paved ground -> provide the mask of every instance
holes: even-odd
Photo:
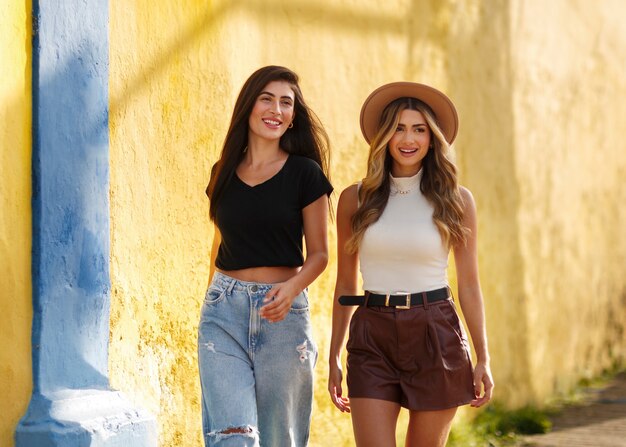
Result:
[[[553,428],[551,432],[544,435],[530,436],[525,438],[525,446],[544,447],[626,447],[626,372],[619,375],[604,388],[596,390],[590,390],[586,392],[587,397],[582,404],[565,408],[562,412],[553,418]]]

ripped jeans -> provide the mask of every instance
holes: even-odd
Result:
[[[273,285],[268,284],[240,281],[216,271],[207,291],[201,312],[198,339],[198,355],[202,395],[203,435],[206,446],[232,446],[297,447],[306,446],[308,441],[313,392],[313,371],[317,358],[317,348],[312,339],[307,292],[303,292],[294,299],[291,309],[285,319],[276,323],[270,323],[258,316],[265,295]]]

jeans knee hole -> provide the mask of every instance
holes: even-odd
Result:
[[[235,427],[231,427],[221,430],[212,431],[207,435],[217,439],[217,440],[229,437],[236,436],[241,436],[253,438],[258,438],[258,429],[255,427],[247,425],[248,426]]]
[[[250,427],[240,427],[238,428],[231,428],[224,430],[219,433],[224,434],[236,434],[234,433],[247,434],[252,433],[252,428]]]

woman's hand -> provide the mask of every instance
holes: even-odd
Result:
[[[470,405],[477,408],[482,406],[491,400],[494,385],[492,375],[488,364],[484,363],[477,363],[477,364],[474,370],[474,390],[476,398],[471,401]]]
[[[306,258],[298,273],[285,282],[275,284],[267,293],[260,311],[260,316],[270,322],[278,322],[284,319],[287,315],[295,298],[319,276],[326,267],[328,260],[327,226],[328,204],[326,195],[323,195],[302,210],[303,218],[304,237],[306,245]]]
[[[329,371],[328,390],[332,402],[340,411],[351,413],[349,397],[343,395],[342,382],[343,378],[341,356],[350,321],[355,309],[351,307],[339,305],[338,298],[342,295],[353,295],[357,294],[358,272],[358,254],[347,251],[346,244],[352,235],[351,220],[358,207],[357,195],[358,191],[357,184],[348,187],[341,193],[337,210],[337,251],[338,255],[337,276],[333,301],[332,332],[329,353]]]
[[[342,370],[340,364],[330,366],[329,374],[328,389],[333,404],[341,411],[350,413],[350,403],[348,398],[342,395]]]
[[[259,313],[261,317],[272,323],[278,322],[284,319],[288,313],[296,296],[303,292],[294,287],[288,282],[279,283],[275,284],[267,293],[263,301],[264,304],[261,308]]]

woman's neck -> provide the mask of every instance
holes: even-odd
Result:
[[[250,164],[262,164],[284,158],[287,154],[279,147],[279,140],[268,140],[257,138],[253,135],[249,135],[248,141],[248,145],[246,150],[246,154],[243,161]]]
[[[416,175],[422,168],[422,163],[416,166],[415,165],[411,166],[392,166],[390,174],[396,178],[408,177],[412,177]]]

